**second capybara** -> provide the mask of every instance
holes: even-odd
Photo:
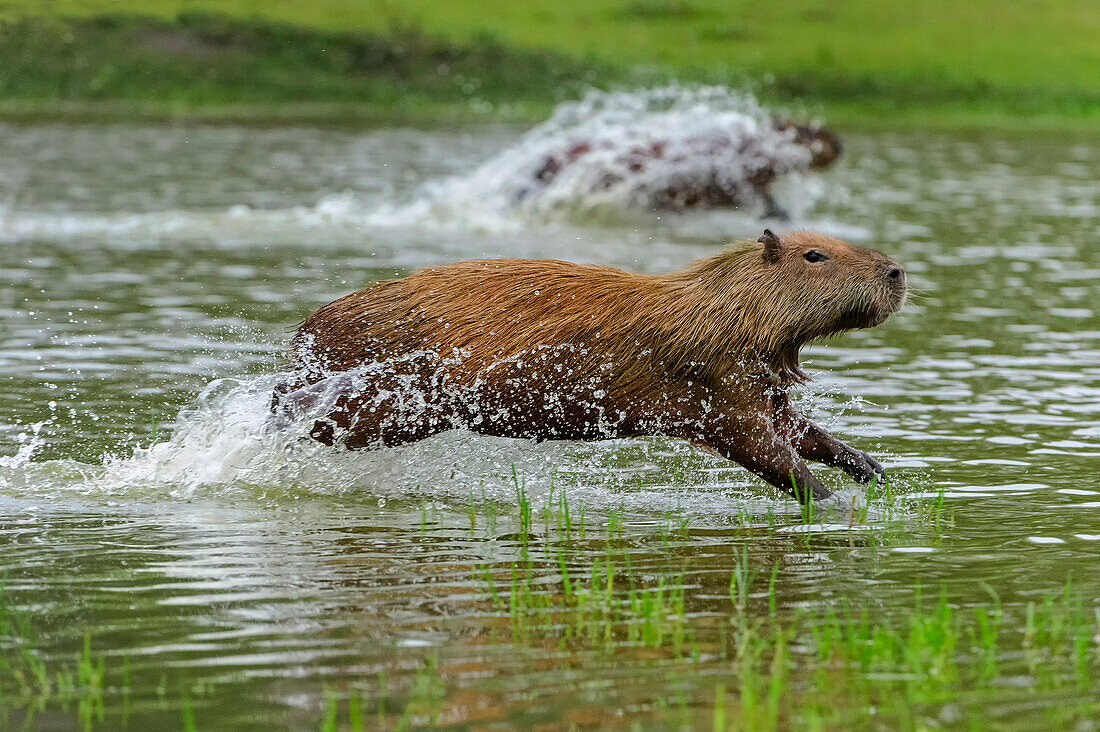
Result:
[[[787,388],[806,379],[799,366],[799,349],[807,342],[847,330],[878,326],[901,306],[907,293],[904,268],[885,254],[815,233],[795,232],[779,237],[767,229],[757,242],[742,242],[673,273],[657,275],[637,274],[607,267],[543,260],[480,260],[422,269],[408,277],[379,282],[322,307],[305,319],[291,343],[296,375],[276,391],[277,411],[312,418],[314,439],[351,448],[396,446],[458,427],[482,434],[520,438],[586,440],[655,435],[684,439],[736,462],[802,501],[831,495],[803,461],[815,461],[838,467],[863,483],[884,475],[881,465],[864,452],[847,446],[795,411]]]
[[[659,141],[645,146],[630,148],[616,157],[614,164],[598,180],[598,186],[605,190],[621,182],[627,176],[639,175],[658,161],[671,164],[665,180],[650,191],[645,203],[653,208],[672,210],[744,206],[756,198],[764,202],[764,217],[784,219],[789,216],[772,194],[771,186],[780,175],[800,170],[819,170],[832,164],[841,155],[842,147],[839,138],[827,128],[777,119],[771,122],[774,130],[790,135],[790,142],[808,152],[798,164],[777,154],[772,137],[767,135],[751,135],[733,138],[722,136],[689,139],[687,145],[671,152],[669,142]],[[533,177],[542,185],[549,185],[564,169],[601,148],[601,142],[585,141],[576,144],[559,154],[549,156]],[[683,171],[677,171],[677,163],[692,163]],[[731,153],[739,165],[730,167]],[[686,160],[689,156],[700,160]]]

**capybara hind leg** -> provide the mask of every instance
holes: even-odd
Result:
[[[384,376],[371,383],[370,388],[361,390],[356,394],[340,399],[325,421],[333,425],[335,438],[341,445],[350,449],[392,447],[418,441],[458,426],[446,395],[438,389],[403,376]]]
[[[309,417],[321,417],[332,411],[342,397],[346,399],[362,391],[363,385],[349,373],[340,373],[310,384],[303,378],[292,378],[275,387],[272,397],[272,411],[274,415],[274,426],[278,429],[284,429],[297,422]]]
[[[298,421],[313,420],[309,436],[326,445],[339,444],[350,449],[394,446],[416,441],[452,427],[444,404],[415,383],[413,377],[389,374],[384,375],[344,372],[328,377],[308,386],[277,396],[275,407],[275,427],[282,429]]]

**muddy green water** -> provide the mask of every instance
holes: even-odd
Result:
[[[4,618],[0,618],[0,727],[172,729],[319,729],[335,701],[340,725],[352,725],[347,699],[359,699],[365,726],[710,728],[719,697],[734,721],[741,704],[736,628],[853,607],[873,624],[907,624],[918,596],[944,599],[963,625],[952,663],[972,657],[975,607],[1003,612],[996,679],[981,695],[961,680],[884,718],[867,709],[805,711],[796,699],[825,681],[808,673],[816,642],[808,631],[790,640],[788,679],[779,726],[799,729],[824,716],[824,726],[968,728],[978,716],[1001,728],[1097,727],[1100,640],[1085,634],[1086,678],[1064,678],[1056,659],[1029,657],[1027,606],[1068,583],[1090,624],[1100,603],[1100,147],[1048,138],[849,137],[842,164],[821,177],[785,185],[783,195],[799,211],[794,222],[883,249],[906,263],[915,295],[903,313],[875,331],[850,334],[806,351],[814,381],[798,398],[838,436],[877,455],[893,477],[892,494],[863,502],[864,491],[822,468],[841,496],[838,507],[804,523],[795,505],[740,469],[663,440],[541,445],[453,433],[389,452],[347,455],[263,433],[267,389],[291,326],[312,308],[370,281],[426,263],[485,256],[556,257],[647,271],[670,269],[762,227],[752,215],[726,212],[678,216],[513,210],[491,199],[493,171],[470,172],[521,135],[514,129],[340,131],[0,125],[0,570]],[[569,621],[509,595],[514,570],[545,603],[561,603],[563,566],[578,584],[607,561],[615,568],[614,596],[661,585],[683,591],[683,611],[657,613],[689,628],[694,651],[629,638],[625,611],[610,640],[576,641]],[[64,695],[55,683],[28,682],[28,655],[54,674],[73,668],[86,636],[106,672],[97,690]],[[759,576],[744,610],[735,610],[728,585],[739,555]],[[533,502],[531,538],[520,532],[513,469]],[[587,529],[565,537],[557,528],[561,496]],[[539,633],[526,633],[516,614],[544,617]],[[837,690],[836,707],[863,703]]]

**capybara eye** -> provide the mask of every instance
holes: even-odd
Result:
[[[822,262],[828,260],[828,256],[816,250],[810,250],[804,254],[804,258],[809,262],[814,263]]]

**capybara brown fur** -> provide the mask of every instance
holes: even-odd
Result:
[[[635,274],[608,267],[545,260],[480,260],[423,269],[405,278],[379,282],[322,307],[304,320],[291,344],[298,376],[276,391],[277,410],[316,417],[311,435],[322,442],[354,448],[396,446],[456,427],[495,436],[581,440],[657,435],[684,439],[738,463],[801,500],[830,495],[803,460],[839,467],[863,483],[884,475],[882,467],[865,453],[847,446],[796,412],[788,397],[788,387],[807,379],[799,367],[799,349],[807,342],[847,330],[877,326],[902,305],[906,292],[904,269],[887,255],[811,232],[796,232],[780,237],[767,230],[758,241],[738,243],[683,270],[661,275]]]

